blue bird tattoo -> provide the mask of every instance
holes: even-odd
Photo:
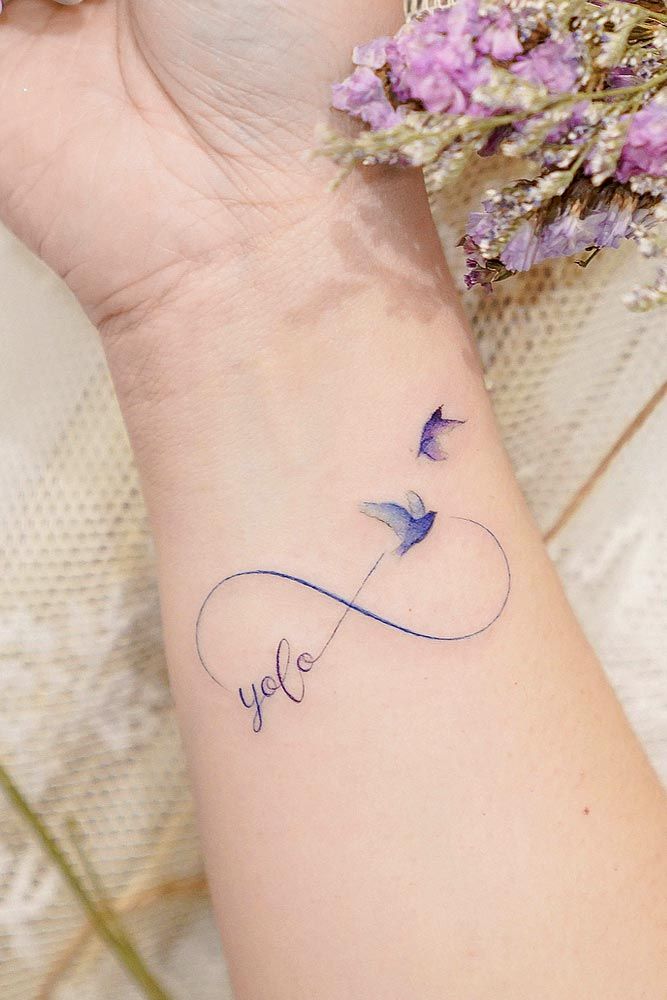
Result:
[[[421,496],[411,491],[407,495],[407,507],[393,502],[363,502],[360,507],[361,512],[386,524],[394,531],[400,540],[400,544],[395,551],[399,555],[404,555],[411,547],[424,539],[432,527],[436,516],[436,511],[427,511]]]
[[[445,438],[451,431],[464,424],[465,420],[445,417],[443,413],[443,406],[439,406],[433,413],[426,422],[422,431],[418,452],[418,456],[423,455],[433,461],[444,461],[448,457],[445,448]]]

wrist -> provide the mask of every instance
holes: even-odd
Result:
[[[384,173],[369,185],[355,178],[346,190],[325,194],[301,222],[278,231],[271,239],[239,238],[236,252],[215,258],[181,276],[175,287],[161,290],[139,308],[117,316],[102,332],[109,362],[142,475],[151,492],[174,493],[201,483],[207,469],[217,465],[216,477],[235,476],[253,456],[244,446],[245,427],[260,435],[257,411],[266,409],[277,449],[305,419],[315,433],[336,434],[342,405],[357,413],[362,424],[371,408],[400,406],[405,393],[416,392],[435,407],[441,393],[454,379],[463,399],[472,380],[479,388],[479,370],[472,364],[469,337],[430,216],[420,175]],[[295,457],[306,447],[297,430],[288,448]],[[327,445],[333,452],[339,446],[332,438]]]
[[[331,176],[329,165],[314,190],[304,195],[298,209],[272,210],[270,226],[258,227],[254,214],[246,226],[246,217],[224,220],[224,239],[199,244],[138,285],[121,290],[112,300],[90,311],[111,356],[109,361],[132,365],[143,360],[148,342],[157,360],[178,370],[181,356],[214,341],[217,358],[235,360],[245,347],[251,353],[261,335],[264,347],[292,339],[293,327],[301,322],[316,322],[323,311],[340,310],[355,296],[375,287],[393,300],[404,296],[406,303],[419,292],[430,308],[436,295],[451,298],[440,246],[429,211],[421,172],[378,171],[371,181],[355,173],[333,192],[325,187]]]

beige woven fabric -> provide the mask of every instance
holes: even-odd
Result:
[[[189,792],[164,672],[151,547],[134,467],[97,338],[61,284],[8,235],[0,232],[1,453],[0,534],[4,571],[0,580],[0,653],[4,691],[0,711],[0,754],[34,804],[64,840],[66,815],[77,814],[93,861],[143,951],[180,1000],[225,1000],[224,970],[204,890]],[[502,285],[491,298],[471,293],[465,298],[481,343],[495,405],[517,473],[544,533],[554,532],[549,544],[572,600],[653,761],[667,776],[667,696],[665,647],[665,406],[655,405],[667,375],[666,314],[636,317],[620,306],[621,293],[638,279],[635,258],[621,251],[599,259],[586,272],[562,263]],[[140,995],[87,930],[81,913],[20,822],[0,800],[0,995],[6,1000],[123,1000]],[[470,190],[438,205],[446,252],[456,269],[459,256],[454,246],[475,191],[486,183],[482,172],[469,180]],[[575,509],[560,521],[574,497]]]
[[[0,243],[3,311],[0,321],[3,362],[0,377],[2,404],[0,522],[3,574],[0,583],[0,652],[3,686],[0,714],[0,756],[33,804],[67,843],[67,816],[78,817],[88,852],[111,897],[118,900],[146,955],[161,957],[154,965],[173,984],[175,997],[220,998],[224,970],[205,899],[190,796],[166,681],[151,545],[130,451],[97,338],[64,287],[4,231]],[[122,972],[85,930],[81,912],[0,794],[0,995],[6,1000],[54,997],[133,997],[135,992]],[[204,970],[181,958],[189,936],[202,922],[202,905],[209,930],[192,941],[191,950],[208,948]]]

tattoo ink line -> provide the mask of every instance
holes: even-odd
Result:
[[[403,634],[428,641],[455,642],[475,638],[490,629],[503,613],[508,602],[512,585],[512,576],[508,557],[499,539],[489,527],[474,519],[450,515],[449,519],[472,524],[490,537],[502,558],[505,578],[505,589],[499,606],[491,618],[477,628],[462,634],[444,635],[420,631],[363,607],[357,600],[365,585],[378,568],[387,553],[383,552],[371,567],[350,600],[313,582],[289,573],[266,569],[245,570],[227,576],[214,585],[206,596],[200,608],[195,625],[195,643],[198,659],[208,675],[219,687],[229,691],[207,664],[201,645],[201,625],[206,610],[213,596],[226,584],[234,580],[262,576],[283,580],[312,591],[343,606],[344,610],[317,656],[305,651],[294,658],[300,687],[294,687],[294,675],[288,686],[286,679],[293,656],[288,638],[282,638],[278,644],[275,656],[274,673],[264,675],[258,685],[253,682],[250,688],[251,697],[247,698],[243,687],[239,687],[238,693],[242,706],[253,711],[253,730],[258,733],[263,727],[262,703],[281,690],[290,701],[299,704],[305,695],[305,676],[327,651],[349,613],[353,612]],[[433,526],[437,516],[434,510],[427,511],[422,498],[410,490],[406,495],[405,505],[392,502],[365,502],[359,507],[362,513],[384,523],[394,531],[399,540],[395,553],[400,557],[426,538]],[[417,457],[424,455],[434,463],[446,461],[445,440],[453,431],[465,426],[466,420],[446,416],[441,405],[431,415],[423,426]]]
[[[332,632],[319,653],[313,660],[313,664],[320,660],[336,635],[346,617],[352,609],[352,604],[354,604],[368,581],[382,561],[386,554],[384,551],[376,561],[364,578],[351,600],[350,604],[346,607]]]
[[[509,560],[497,536],[486,526],[474,519],[452,516],[451,520],[456,520],[471,524],[477,527],[492,539],[503,560],[505,579],[505,589],[499,606],[491,618],[477,628],[463,634],[443,635],[420,631],[376,613],[356,602],[366,583],[379,566],[387,553],[383,553],[373,565],[351,600],[298,576],[274,570],[260,569],[242,571],[232,574],[218,582],[208,593],[200,609],[195,628],[195,641],[198,658],[205,671],[216,684],[225,690],[230,691],[215,675],[206,663],[201,644],[201,627],[207,606],[212,598],[226,583],[243,578],[270,577],[286,581],[315,592],[343,606],[345,610],[316,658],[304,651],[295,660],[299,675],[309,672],[313,664],[319,660],[330,645],[347,615],[353,612],[403,634],[417,638],[435,642],[459,642],[478,636],[490,629],[501,616],[509,599],[512,581]],[[263,677],[259,692],[255,684],[251,685],[252,699],[246,699],[243,690],[239,688],[239,696],[244,708],[255,708],[253,730],[258,733],[263,726],[262,702],[281,689],[291,701],[299,703],[303,700],[304,690],[298,696],[286,686],[285,679],[291,660],[290,642],[283,638],[279,643],[276,662],[276,681],[272,675]],[[401,554],[406,550],[404,541],[396,552]]]
[[[274,570],[259,569],[242,571],[227,576],[214,585],[205,598],[198,615],[195,630],[197,653],[201,664],[214,681],[224,687],[206,665],[201,649],[200,640],[201,623],[207,605],[216,592],[226,584],[235,579],[257,576],[267,576],[295,583],[319,594],[342,605],[347,609],[402,633],[419,638],[433,641],[454,642],[473,638],[487,631],[498,620],[505,608],[511,591],[511,572],[508,558],[500,542],[494,533],[482,523],[469,518],[452,516],[454,520],[459,520],[477,526],[490,536],[502,556],[506,578],[506,587],[500,606],[492,618],[479,627],[467,633],[456,635],[440,635],[421,632],[384,617],[312,582],[294,575]]]
[[[380,564],[386,553],[382,553],[365,576],[332,631],[318,655],[314,657],[309,652],[302,652],[296,659],[296,666],[301,678],[301,689],[298,695],[286,684],[287,671],[292,661],[291,647],[287,638],[282,638],[278,644],[275,660],[275,676],[265,674],[260,684],[259,693],[255,684],[251,684],[252,699],[247,701],[243,687],[239,687],[238,694],[242,705],[247,709],[254,709],[253,724],[253,732],[259,732],[263,724],[262,703],[281,689],[292,703],[300,704],[305,695],[305,684],[301,675],[309,672],[314,664],[320,660],[331,643],[362,590]],[[227,690],[215,676],[208,670],[201,654],[197,634],[197,648],[200,661],[209,675],[220,686]]]

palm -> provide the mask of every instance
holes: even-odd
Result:
[[[244,239],[261,239],[265,228],[293,224],[306,209],[309,193],[322,185],[302,154],[312,142],[312,127],[326,105],[327,84],[345,68],[348,50],[357,40],[393,26],[399,13],[397,0],[366,13],[348,0],[280,0],[86,0],[80,7],[60,8],[44,0],[12,0],[0,22],[0,215],[9,226],[67,280],[96,321],[122,307],[129,294],[141,302],[160,292],[159,279],[170,285],[188,268],[199,266]]]

